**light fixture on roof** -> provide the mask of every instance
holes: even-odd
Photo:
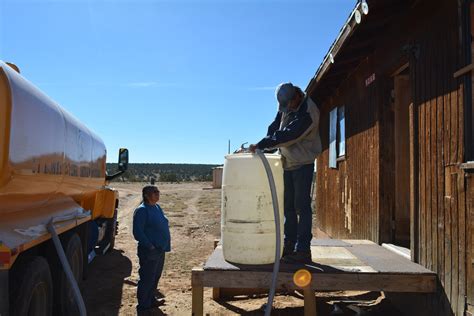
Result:
[[[329,54],[329,59],[332,64],[334,63],[334,57],[332,53]]]
[[[366,0],[362,0],[361,2],[361,6],[362,12],[365,16],[366,15],[369,13],[369,7]]]
[[[360,14],[359,10],[355,10],[354,15],[355,20],[357,24],[360,24],[361,22],[361,12]]]

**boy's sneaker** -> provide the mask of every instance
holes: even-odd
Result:
[[[165,304],[165,299],[163,298],[159,298],[161,299],[155,299],[152,304],[152,307],[159,307]]]
[[[311,263],[312,261],[311,251],[297,251],[292,254],[290,254],[284,257],[283,260],[284,262],[289,263]]]

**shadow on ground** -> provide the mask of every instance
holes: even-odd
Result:
[[[364,294],[352,296],[340,296],[336,294],[325,296],[325,293],[318,293],[317,298],[317,315],[338,315],[347,316],[351,315],[392,316],[398,316],[402,314],[396,307],[379,292],[368,292]],[[247,295],[215,301],[220,305],[232,312],[242,315],[264,315],[264,305],[259,309],[249,311],[238,307],[233,304],[235,302],[248,299]],[[303,296],[296,292],[292,293],[285,293],[295,297],[301,298],[301,307],[287,307],[272,310],[271,315],[304,315]],[[266,295],[254,295],[252,297],[263,297]]]
[[[125,279],[131,275],[132,269],[132,264],[129,258],[125,256],[122,251],[114,250],[104,256],[99,256],[95,258],[93,262],[89,265],[87,278],[83,283],[82,289],[88,289],[82,293],[88,313],[88,315],[118,315],[121,305],[123,284],[125,283]]]

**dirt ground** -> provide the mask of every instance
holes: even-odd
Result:
[[[170,222],[172,245],[172,251],[167,254],[164,271],[159,284],[159,291],[165,298],[165,304],[155,311],[157,315],[191,315],[191,268],[202,265],[213,251],[214,240],[220,238],[220,207],[221,189],[210,189],[212,183],[191,183],[175,184],[167,183],[158,183],[161,194],[160,204]],[[134,183],[124,184],[120,183],[112,185],[120,191],[119,228],[116,238],[115,250],[104,256],[96,257],[90,266],[87,277],[82,287],[84,297],[89,315],[135,315],[136,299],[136,288],[138,277],[138,259],[136,253],[136,242],[132,235],[132,219],[134,210],[141,200],[141,189],[144,183]],[[349,292],[317,293],[317,306],[319,315],[329,315],[334,309],[334,304],[341,308],[341,315],[356,315],[358,307],[367,315],[398,315],[397,310],[386,301],[381,293]],[[242,314],[251,315],[264,315],[260,309],[267,299],[265,295],[254,297],[240,297],[226,301],[213,301],[211,295],[211,289],[204,289],[204,314],[216,315]],[[271,315],[303,315],[303,298],[297,293],[283,295],[277,295],[274,302],[275,310]]]

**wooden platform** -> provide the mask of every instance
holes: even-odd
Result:
[[[311,272],[312,276],[311,284],[305,291],[305,315],[315,315],[314,291],[362,290],[371,291],[405,292],[431,293],[436,291],[436,274],[370,241],[359,240],[313,239],[311,247],[312,253],[312,264],[289,264],[281,263],[277,286],[278,290],[293,290],[298,288],[293,282],[293,273],[304,268]],[[203,315],[203,287],[243,289],[266,289],[270,287],[273,265],[245,265],[235,264],[225,261],[223,255],[222,248],[219,244],[203,266],[192,270],[192,309],[193,315]]]

